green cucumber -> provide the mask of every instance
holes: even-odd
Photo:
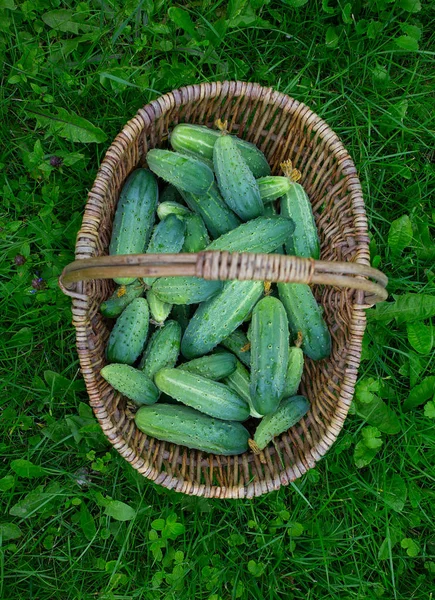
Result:
[[[248,403],[250,410],[250,416],[257,418],[262,418],[261,414],[257,413],[252,404],[250,393],[250,376],[248,371],[240,361],[237,361],[235,371],[222,381],[233,390]]]
[[[125,364],[109,364],[103,368],[100,372],[103,378],[116,390],[139,405],[147,404],[148,405],[153,404],[158,400],[159,392],[157,388],[148,376],[141,371]]]
[[[219,130],[211,129],[205,126],[182,123],[176,126],[171,134],[170,139],[171,145],[176,151],[197,157],[204,161],[208,161],[212,164],[214,144],[221,134]],[[270,174],[270,167],[263,153],[253,144],[235,136],[231,136],[234,140],[242,155],[255,177],[262,177]]]
[[[141,353],[146,342],[149,328],[149,308],[146,299],[142,298],[136,298],[127,306],[117,320],[110,334],[107,346],[107,360],[112,363],[120,363],[132,365]]]
[[[154,229],[146,252],[148,254],[156,254],[179,253],[184,243],[185,235],[185,222],[174,215],[170,213],[164,220],[159,222]],[[147,277],[142,279],[147,285],[151,286],[158,277]]]
[[[204,414],[187,406],[163,404],[154,404],[156,405],[140,407],[135,416],[135,422],[138,429],[149,436],[161,440],[206,452],[221,455],[237,455],[246,452],[248,448],[249,433],[240,422],[223,421]]]
[[[210,241],[208,233],[203,220],[199,214],[190,214],[185,217],[186,228],[184,244],[181,250],[181,252],[191,253],[198,252],[206,248]]]
[[[264,298],[257,303],[253,311],[251,325],[252,329],[251,336],[251,376],[250,395],[253,408],[259,415],[268,415],[276,410],[283,396],[289,357],[289,332],[287,315],[283,304],[276,298],[270,296]]]
[[[165,368],[156,373],[154,380],[157,387],[163,392],[183,403],[210,416],[224,420],[235,421],[245,421],[249,416],[249,408],[246,402],[232,390],[223,384],[193,373],[180,369],[169,369]]]
[[[290,188],[280,200],[280,214],[285,217],[289,217],[295,222],[295,229],[293,234],[286,243],[286,253],[290,255],[295,255],[310,258],[319,259],[320,255],[320,244],[315,221],[310,201],[305,191],[301,185],[292,181]]]
[[[103,316],[109,318],[114,318],[118,317],[131,301],[143,295],[144,291],[144,287],[139,281],[135,281],[127,286],[122,285],[117,288],[109,298],[100,305],[100,311]]]
[[[157,325],[162,325],[166,319],[169,315],[172,309],[172,304],[164,302],[157,297],[154,292],[152,288],[147,291],[146,296],[148,302],[151,315],[152,318]]]
[[[246,366],[250,367],[251,356],[250,349],[250,344],[248,339],[244,332],[240,329],[236,329],[227,337],[221,341],[221,345],[228,349],[240,359]]]
[[[314,360],[320,360],[326,358],[330,355],[331,347],[331,337],[320,308],[317,303],[309,286],[305,284],[283,283],[278,283],[277,285],[280,298],[286,310],[288,318],[290,331],[295,338],[300,331],[302,338],[302,342],[301,347],[304,353]]]
[[[138,367],[141,370],[153,381],[154,375],[160,370],[164,368],[173,368],[177,361],[180,352],[181,332],[181,327],[176,321],[172,320],[166,322],[164,326],[153,333],[147,345]]]
[[[236,368],[237,359],[234,355],[228,352],[220,352],[210,355],[201,357],[182,364],[177,367],[178,369],[185,370],[191,373],[203,376],[212,380],[218,381],[230,375]]]
[[[191,277],[162,277],[155,282],[153,286],[153,290],[156,296],[163,301],[174,304],[196,304],[207,300],[222,290],[224,284],[220,281],[205,280],[201,278]]]
[[[274,216],[266,217],[262,216],[240,225],[235,229],[221,236],[209,244],[206,250],[226,250],[230,252],[250,252],[269,253],[274,251],[289,239],[294,230],[294,225],[293,220],[278,216]]]
[[[289,357],[287,370],[284,390],[283,397],[285,398],[293,396],[297,393],[301,381],[304,364],[304,358],[302,348],[295,346],[289,348]]]
[[[221,292],[200,305],[191,319],[182,339],[181,350],[183,355],[187,358],[194,358],[208,353],[218,344],[232,333],[243,321],[255,305],[263,293],[263,281],[239,281],[235,280],[226,282]]]
[[[288,177],[280,176],[268,176],[257,179],[257,183],[259,187],[261,198],[264,204],[272,202],[283,196],[287,192],[288,192],[292,184]]]
[[[148,243],[154,223],[158,196],[158,188],[156,178],[148,169],[136,169],[127,179],[121,191],[115,214],[109,249],[109,255],[139,254],[143,253]],[[113,280],[120,285],[127,285],[133,282],[135,278],[127,278],[117,277]]]
[[[254,441],[259,450],[263,450],[273,438],[288,430],[291,427],[298,423],[303,416],[308,412],[310,405],[304,396],[293,396],[282,401],[275,412],[263,417],[256,429],[254,436]]]
[[[159,198],[161,203],[166,202],[173,202],[180,203],[182,200],[179,190],[174,186],[170,184],[167,184],[161,193]]]
[[[166,201],[164,202],[160,202],[157,207],[157,214],[160,220],[164,220],[168,216],[172,214],[182,218],[187,216],[191,214],[191,211],[186,207],[179,203],[175,201]]]
[[[196,194],[204,194],[209,190],[214,180],[213,172],[210,167],[195,158],[172,151],[160,149],[153,149],[148,151],[146,158],[149,168],[160,177],[180,189]]]
[[[204,194],[200,195],[194,194],[180,190],[181,195],[188,206],[191,210],[201,216],[208,230],[213,238],[215,238],[236,228],[240,223],[239,219],[230,209],[226,204],[221,195],[216,184],[217,183],[213,183],[209,190]]]
[[[264,216],[273,216],[277,215],[277,210],[274,202],[270,202],[266,204],[265,203],[264,212]]]
[[[213,150],[213,160],[214,168],[219,189],[226,203],[242,220],[247,221],[263,214],[264,210],[264,206],[260,194],[258,183],[240,152],[236,143],[232,137],[224,132],[216,141]]]

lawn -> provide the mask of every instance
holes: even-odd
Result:
[[[1,560],[0,597],[45,600],[159,600],[307,600],[430,600],[435,589],[435,367],[434,352],[435,280],[434,75],[435,35],[433,3],[423,0],[272,0],[198,1],[176,5],[163,0],[77,2],[0,0],[0,53],[4,67],[1,86],[2,132],[0,233],[1,373],[1,416],[0,526]],[[305,102],[337,132],[355,161],[363,187],[370,226],[372,264],[389,275],[389,302],[370,310],[355,400],[340,437],[317,467],[286,488],[253,500],[221,501],[193,498],[165,490],[142,478],[110,446],[92,415],[79,369],[69,301],[56,284],[62,268],[71,260],[87,194],[110,142],[141,105],[181,85],[227,79],[257,81]]]

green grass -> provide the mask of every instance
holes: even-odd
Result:
[[[435,449],[433,380],[428,379],[435,371],[432,316],[435,293],[434,248],[434,42],[433,7],[430,2],[375,0],[345,3],[312,1],[296,9],[296,1],[187,2],[182,13],[163,0],[62,3],[55,0],[30,0],[19,5],[7,0],[0,2],[0,52],[4,65],[1,93],[3,155],[1,161],[3,198],[0,211],[1,371],[1,527],[0,598],[66,599],[245,599],[430,600],[435,588]],[[107,443],[91,413],[79,372],[69,300],[57,289],[57,277],[71,259],[87,193],[110,141],[137,109],[160,94],[185,84],[223,79],[245,79],[269,85],[310,105],[341,137],[356,163],[362,181],[372,237],[372,262],[389,276],[390,301],[415,292],[428,304],[424,313],[414,305],[403,323],[379,317],[378,309],[371,309],[355,403],[337,442],[315,469],[289,487],[252,501],[223,502],[185,497],[160,488],[138,476]],[[77,114],[98,128],[87,133],[100,141],[88,142],[52,118],[58,108],[68,110],[60,116],[73,124]],[[406,413],[402,405],[414,387],[415,406]],[[374,417],[362,418],[367,403],[378,406]],[[49,165],[52,155],[64,159],[60,167]]]

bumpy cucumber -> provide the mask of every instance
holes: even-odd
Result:
[[[172,304],[164,302],[157,297],[151,288],[147,291],[146,296],[148,302],[151,315],[152,318],[157,325],[162,325],[170,313],[172,308]]]
[[[283,196],[287,192],[288,192],[292,184],[288,177],[280,176],[269,176],[257,179],[261,198],[264,204],[272,202]]]
[[[249,408],[246,402],[232,390],[223,384],[193,373],[180,369],[163,369],[156,373],[154,380],[157,387],[163,392],[183,403],[210,416],[224,420],[237,421],[245,421],[249,416]]]
[[[180,192],[184,200],[190,209],[202,217],[207,228],[213,238],[215,238],[236,228],[240,223],[239,219],[230,209],[226,204],[221,195],[216,184],[215,182],[205,194],[198,195],[183,191]]]
[[[221,352],[201,357],[179,365],[178,369],[185,370],[191,373],[199,375],[213,380],[218,381],[230,375],[236,368],[237,359],[234,355],[228,352]]]
[[[109,250],[109,255],[118,255],[143,253],[148,243],[154,222],[158,196],[158,188],[156,178],[148,169],[136,169],[127,179],[122,189],[116,210]],[[120,285],[127,285],[133,282],[135,278],[126,278],[118,277],[113,279]]]
[[[191,253],[195,252],[199,252],[207,247],[210,242],[209,236],[203,220],[199,214],[191,214],[185,217],[186,230],[184,243],[181,252]]]
[[[294,231],[294,224],[292,220],[278,216],[273,216],[269,217],[259,217],[241,225],[235,229],[219,237],[208,245],[207,250],[226,250],[230,252],[253,252],[270,253],[287,241]]]
[[[181,327],[176,321],[172,320],[166,322],[164,326],[153,333],[149,341],[139,364],[138,368],[144,372],[149,378],[153,380],[155,374],[160,370],[164,368],[171,368],[175,366],[179,355],[181,338]]]
[[[170,184],[167,184],[160,195],[159,199],[161,203],[166,202],[173,202],[180,203],[182,200],[179,190],[174,186]]]
[[[110,334],[107,346],[107,358],[109,362],[116,363],[120,363],[132,365],[141,353],[146,342],[149,326],[149,309],[147,301],[143,298],[136,298],[129,304],[118,318]]]
[[[187,358],[194,358],[208,353],[239,326],[253,308],[263,293],[263,281],[239,281],[235,280],[226,282],[221,292],[200,305],[191,320],[183,336],[181,348],[183,355]]]
[[[189,277],[164,277],[157,280],[153,286],[153,290],[156,296],[163,301],[178,305],[181,304],[194,304],[202,302],[217,294],[223,287],[223,283],[220,281],[205,280],[201,278]]]
[[[262,215],[264,211],[264,206],[261,198],[258,184],[232,137],[223,133],[216,141],[213,150],[213,162],[218,186],[223,198],[227,204],[242,220],[246,221]]]
[[[264,212],[264,216],[274,216],[277,214],[277,210],[274,202],[270,202],[266,204],[265,203]]]
[[[289,336],[288,321],[285,309],[280,300],[269,296],[262,299],[254,308],[251,323],[252,330],[251,335],[251,377],[250,394],[253,408],[259,415],[266,415],[274,412],[283,396],[287,372],[289,351]]]
[[[173,214],[170,214],[154,228],[147,250],[147,254],[159,254],[176,253],[180,252],[184,242],[185,236],[185,222]],[[157,278],[155,277],[147,277],[142,280],[150,287]]]
[[[264,417],[260,422],[255,432],[254,441],[259,450],[263,450],[274,437],[279,435],[300,421],[300,420],[309,410],[309,403],[304,396],[295,396],[283,400],[276,411]]]
[[[301,347],[304,353],[314,360],[318,360],[323,359],[329,356],[331,349],[331,337],[326,324],[322,316],[321,310],[314,297],[309,286],[304,284],[282,283],[278,283],[277,285],[280,298],[286,310],[289,322],[290,331],[295,338],[300,331],[302,338],[302,342]]]
[[[160,177],[180,189],[196,194],[201,194],[206,193],[211,186],[214,180],[213,171],[205,164],[195,158],[172,151],[159,149],[153,149],[147,152],[147,160],[149,168]]]
[[[106,366],[101,370],[101,374],[106,381],[115,389],[131,400],[140,405],[145,404],[153,404],[158,400],[159,392],[157,388],[148,376],[141,371],[125,364],[111,364]]]
[[[144,433],[155,438],[202,451],[222,455],[235,455],[244,453],[248,447],[249,433],[240,422],[223,421],[211,417],[189,407],[185,406],[162,404],[156,404],[150,407],[146,406],[140,408],[135,415],[136,426]]]
[[[118,287],[114,292],[110,298],[103,302],[100,306],[100,311],[103,316],[109,318],[117,318],[131,301],[143,295],[144,291],[144,286],[137,281],[126,286],[124,285]]]
[[[233,331],[229,336],[222,340],[221,345],[227,348],[234,354],[247,366],[250,367],[251,356],[250,349],[250,344],[245,333],[240,329],[236,329],[238,330]]]
[[[220,136],[221,132],[204,126],[187,124],[179,124],[174,129],[170,137],[171,144],[174,150],[208,161],[212,164],[213,154],[213,148],[216,141]],[[266,176],[270,174],[270,167],[263,153],[259,150],[257,146],[235,136],[231,136],[249,167],[253,174],[256,178]]]
[[[261,414],[257,413],[252,403],[250,392],[250,376],[248,371],[240,361],[237,361],[236,368],[234,372],[222,381],[248,403],[250,410],[250,416],[257,418],[262,418]]]
[[[287,254],[318,259],[320,256],[320,243],[310,201],[305,191],[301,185],[292,181],[290,188],[280,200],[281,211],[281,215],[289,217],[295,222],[295,230],[293,234],[286,244],[286,252]]]
[[[289,348],[289,357],[287,370],[284,390],[283,397],[285,398],[293,396],[296,394],[300,384],[303,372],[304,362],[303,352],[301,348],[295,346]]]
[[[181,217],[185,217],[191,214],[191,211],[186,207],[179,203],[175,201],[166,201],[164,202],[160,202],[157,207],[157,214],[160,220],[164,219],[168,216],[172,214]]]

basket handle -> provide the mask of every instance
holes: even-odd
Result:
[[[96,279],[112,279],[116,277],[150,277],[179,276],[198,277],[210,280],[261,280],[273,282],[286,282],[312,284],[323,284],[345,288],[362,290],[366,292],[364,306],[368,308],[388,297],[386,286],[389,279],[379,270],[357,263],[324,261],[278,254],[232,253],[225,251],[205,251],[197,253],[162,254],[142,254],[102,256],[74,261],[65,267],[59,279],[60,288],[69,296],[84,298],[75,292],[75,282]]]

